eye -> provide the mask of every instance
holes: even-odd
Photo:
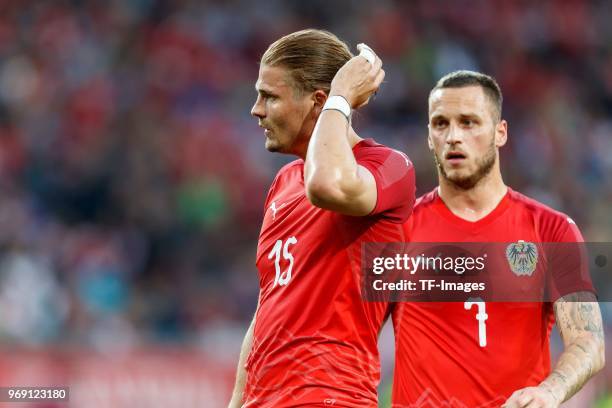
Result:
[[[467,118],[463,118],[465,119],[462,119],[461,123],[463,126],[470,127],[474,125],[475,123],[476,122],[471,119]]]
[[[434,120],[433,124],[434,128],[441,129],[447,126],[448,125],[448,121],[444,119],[436,119],[438,120]]]
[[[277,97],[277,96],[270,94],[264,91],[259,91],[258,94],[262,101],[266,102],[267,101],[272,101],[278,98]]]

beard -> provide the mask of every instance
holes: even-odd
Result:
[[[494,140],[493,138],[492,142],[485,154],[481,157],[476,159],[476,170],[470,174],[466,175],[461,175],[449,176],[446,171],[442,161],[434,151],[434,159],[440,175],[446,180],[458,188],[464,190],[468,190],[473,188],[485,177],[490,173],[495,164],[496,158],[496,152]]]
[[[265,142],[265,147],[267,151],[272,152],[278,152],[280,151],[280,147],[276,141],[267,139]]]

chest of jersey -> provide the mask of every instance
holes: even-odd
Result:
[[[430,208],[426,211],[416,212],[405,226],[411,242],[446,243],[459,246],[463,245],[476,256],[487,253],[486,270],[483,279],[487,285],[486,300],[467,293],[462,302],[453,302],[401,304],[399,308],[407,319],[402,319],[407,326],[427,322],[424,327],[436,327],[438,331],[453,339],[453,343],[472,345],[501,353],[507,352],[512,345],[519,347],[520,342],[508,342],[506,332],[537,333],[540,341],[550,322],[550,306],[539,302],[546,298],[551,282],[551,263],[547,256],[543,236],[536,217],[528,211],[509,205],[504,210],[481,222],[469,223],[440,212],[439,208]],[[531,248],[528,255],[527,247]]]
[[[407,228],[410,243],[432,243],[427,245],[413,244],[416,248],[431,246],[430,252],[441,257],[465,255],[469,258],[479,260],[484,267],[473,273],[468,272],[461,275],[454,275],[451,270],[449,278],[459,282],[460,278],[475,279],[474,282],[483,282],[487,289],[484,292],[486,300],[518,302],[523,301],[541,301],[547,297],[547,287],[551,282],[552,276],[548,257],[550,246],[542,243],[542,238],[532,217],[519,211],[507,211],[485,225],[476,224],[472,227],[453,223],[444,218],[431,216],[423,217],[418,215],[409,221]]]
[[[303,282],[315,280],[326,274],[325,265],[319,261],[326,258],[332,264],[342,253],[344,232],[338,232],[342,219],[341,215],[315,207],[307,199],[300,174],[291,174],[272,192],[266,208],[258,243],[256,262],[259,273],[262,296],[271,295],[275,292],[291,292],[302,286],[309,286]]]

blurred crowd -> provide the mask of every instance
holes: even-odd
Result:
[[[0,5],[0,344],[69,347],[77,345],[112,351],[147,344],[192,344],[235,356],[256,304],[258,285],[254,259],[265,194],[276,171],[291,158],[265,152],[262,132],[248,112],[254,100],[259,57],[270,43],[285,33],[308,27],[327,28],[352,45],[366,41],[382,57],[387,77],[375,100],[355,115],[356,132],[406,152],[416,165],[419,194],[435,187],[435,168],[426,144],[427,94],[440,76],[460,68],[480,70],[497,77],[504,94],[503,116],[509,121],[509,144],[502,149],[502,168],[507,184],[574,217],[588,241],[612,241],[612,24],[612,8],[607,1],[374,1],[272,0],[188,1],[28,1],[1,0]]]

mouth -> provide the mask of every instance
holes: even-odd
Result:
[[[267,138],[268,137],[272,134],[271,130],[267,127],[260,123],[259,122],[259,127],[263,128],[264,130],[264,134]]]
[[[466,159],[466,155],[464,153],[457,151],[451,151],[445,154],[445,160],[451,164],[458,164],[462,162],[462,161]]]

